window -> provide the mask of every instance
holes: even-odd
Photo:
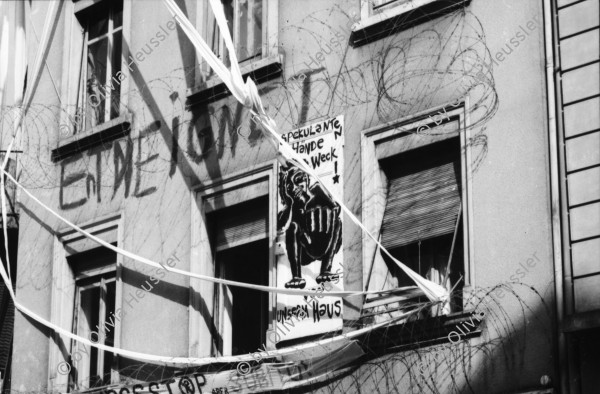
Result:
[[[128,32],[130,24],[131,2],[120,0],[72,0],[64,3],[66,19],[64,32],[63,63],[60,95],[63,99],[59,131],[61,143],[68,139],[67,143],[80,140],[92,131],[95,133],[104,126],[109,126],[118,121],[127,106],[128,76],[128,64],[123,55],[123,43],[130,41]]]
[[[394,6],[396,6],[407,3],[411,0],[371,0],[371,13],[375,13],[380,12],[384,9]]]
[[[6,175],[2,175],[4,178],[5,184],[5,188],[3,192],[5,193],[8,221],[8,226],[12,228],[16,227],[17,209],[18,208],[16,199],[17,195],[17,188],[15,184],[11,181],[10,181]],[[16,178],[17,156],[20,152],[14,152],[13,150],[12,154],[16,158],[9,158],[7,162],[6,170],[12,177]],[[5,151],[0,151],[0,163],[3,161],[6,153]],[[1,224],[1,218],[0,221]]]
[[[77,16],[83,30],[83,54],[81,63],[77,104],[78,115],[81,120],[77,123],[85,129],[90,129],[97,125],[118,117],[120,113],[120,102],[121,88],[120,83],[123,78],[121,71],[121,60],[123,29],[123,0],[105,1],[94,3],[77,14]]]
[[[262,0],[222,0],[225,16],[228,22],[229,29],[236,51],[236,55],[243,74],[264,67],[270,63],[279,62],[278,55],[278,2]],[[197,30],[201,33],[207,43],[228,68],[231,62],[228,52],[211,8],[208,1],[198,2],[198,9],[196,19]],[[198,56],[200,67],[197,74],[196,83],[203,84],[213,76],[213,72],[206,62]]]
[[[381,160],[380,165],[387,178],[387,195],[381,232],[381,243],[396,258],[424,277],[450,290],[464,274],[463,267],[461,210],[461,177],[460,142],[458,136],[454,138],[409,151]],[[400,287],[414,284],[392,261],[386,261],[394,278]]]
[[[418,120],[402,123],[393,128],[368,130],[363,135],[363,173],[371,175],[363,177],[363,220],[367,228],[372,234],[379,235],[382,245],[396,258],[424,277],[450,290],[455,287],[454,299],[444,313],[462,311],[461,289],[472,282],[471,268],[469,264],[470,246],[469,230],[470,206],[468,199],[470,184],[468,178],[470,150],[465,147],[467,137],[462,116],[463,108],[450,109],[442,108],[441,112],[416,116]],[[368,289],[391,290],[387,296],[367,299],[365,306],[370,317],[392,309],[400,310],[411,301],[423,296],[411,280],[386,256],[379,252],[373,242],[363,237],[363,272]]]
[[[351,45],[355,47],[360,46],[391,35],[420,23],[430,20],[438,16],[449,13],[468,4],[471,0],[361,0],[361,11],[360,22],[353,27],[353,31],[350,38]]]
[[[214,260],[217,277],[225,279],[263,285],[268,285],[268,275],[269,251],[267,239],[268,231],[268,197],[264,196],[211,212],[206,215],[214,252]],[[214,311],[223,342],[216,350],[215,354],[230,355],[246,354],[254,351],[264,343],[268,322],[268,301],[266,293],[234,286],[221,285],[217,287],[217,301]]]
[[[115,346],[115,324],[119,323],[115,316],[116,284],[116,253],[106,248],[97,248],[70,256],[68,260],[75,274],[75,299],[73,317],[73,332],[78,335],[108,346]],[[72,387],[79,389],[85,389],[107,385],[112,383],[112,375],[116,373],[116,358],[112,353],[101,351],[96,348],[72,341],[71,350],[73,367],[71,371]]]
[[[228,21],[229,30],[236,50],[236,55],[239,62],[242,63],[261,56],[262,44],[263,0],[222,0],[225,16]],[[208,36],[213,51],[229,66],[230,60],[217,26],[215,23],[212,34]]]
[[[385,12],[387,17],[395,16],[402,13],[405,13],[438,0],[363,0],[361,3],[361,16],[363,20],[378,14]]]
[[[122,282],[121,277],[122,257],[109,249],[100,246],[95,242],[69,227],[58,233],[54,243],[52,270],[52,285],[50,321],[63,329],[106,345],[120,348]],[[61,372],[55,369],[48,372],[48,391],[59,392],[79,391],[108,384],[119,383],[118,363],[119,359],[109,352],[99,351],[95,347],[87,346],[68,337],[55,333],[50,343],[49,354],[49,365],[63,365],[62,371],[69,367],[67,372]],[[108,243],[115,245],[122,245],[121,216],[115,214],[102,218],[97,218],[91,223],[78,224],[85,230]]]
[[[267,239],[268,231],[267,225],[268,197],[265,196],[211,212],[207,217],[215,255],[214,259],[217,277],[225,279],[264,285],[268,285],[268,274],[269,251]],[[228,355],[246,354],[258,348],[264,343],[268,322],[268,301],[266,293],[233,286],[219,285],[217,289],[217,301],[215,313],[223,340],[222,347],[217,349],[217,353]]]
[[[276,209],[275,190],[275,163],[269,163],[266,170],[231,176],[228,180],[218,181],[199,190],[194,200],[192,223],[192,254],[191,271],[225,279],[268,286],[274,282],[275,250],[274,242],[276,229],[270,224],[275,222]],[[274,295],[244,288],[192,280],[192,315],[190,319],[190,343],[195,344],[191,350],[193,356],[239,355],[255,351],[265,343],[267,331],[273,327],[274,313]],[[205,339],[211,337],[212,343]]]

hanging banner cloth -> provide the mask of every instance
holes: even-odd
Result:
[[[120,393],[124,391],[143,394],[148,393],[172,394],[207,393],[243,393],[266,392],[274,390],[284,390],[313,383],[336,376],[335,371],[358,359],[365,354],[357,341],[354,340],[320,357],[307,359],[300,361],[277,363],[262,363],[246,374],[241,374],[235,369],[218,372],[199,372],[162,380],[152,381],[124,386],[120,385],[113,385],[95,389],[107,394]]]

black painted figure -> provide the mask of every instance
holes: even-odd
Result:
[[[283,168],[279,175],[279,191],[284,207],[278,218],[278,227],[281,232],[286,232],[286,241],[287,253],[291,266],[293,279],[285,284],[285,288],[304,288],[306,283],[301,274],[301,267],[309,264],[320,259],[321,263],[320,273],[316,279],[317,284],[338,280],[340,275],[331,272],[333,258],[340,248],[342,227],[340,217],[340,207],[318,183],[309,186],[309,176],[303,171],[294,166],[290,168]]]

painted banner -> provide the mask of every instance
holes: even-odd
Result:
[[[277,286],[298,289],[315,289],[321,294],[313,297],[277,294],[276,328],[267,334],[267,341],[271,348],[278,342],[309,336],[342,329],[342,311],[343,303],[341,297],[327,297],[326,292],[334,290],[343,290],[343,280],[342,215],[340,207],[318,182],[293,164],[279,167],[278,195]],[[283,134],[282,138],[310,165],[328,188],[339,197],[343,197],[343,147],[344,141],[343,116],[339,115]]]
[[[358,359],[365,354],[360,345],[355,341],[350,341],[339,348],[321,357],[307,359],[300,361],[292,361],[277,363],[262,363],[254,366],[250,372],[242,374],[236,369],[217,372],[200,372],[159,381],[139,383],[134,385],[105,387],[102,391],[95,391],[99,394],[197,394],[207,393],[216,394],[243,393],[256,393],[274,390],[284,390],[309,384],[331,378],[335,378],[339,369]]]

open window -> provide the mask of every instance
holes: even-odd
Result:
[[[115,325],[120,322],[115,317],[116,283],[116,253],[107,248],[101,247],[67,257],[75,275],[75,298],[73,316],[73,326],[72,333],[108,346],[115,346]],[[72,340],[71,347],[71,354],[73,366],[71,370],[71,385],[79,389],[85,389],[112,384],[112,376],[117,373],[116,357],[112,353],[99,350]]]
[[[464,276],[463,247],[461,178],[460,145],[459,136],[399,154],[379,161],[387,179],[387,194],[381,233],[381,243],[394,257],[425,278],[450,290]],[[387,256],[383,255],[391,274],[399,287],[415,285]]]
[[[268,196],[263,196],[213,211],[206,215],[213,247],[215,268],[217,277],[230,280],[268,286],[269,273],[268,214]],[[247,354],[254,351],[264,343],[268,324],[268,293],[234,286],[218,285],[216,293],[215,315],[222,339],[221,347],[216,349],[216,353],[224,355]]]
[[[78,85],[77,109],[80,120],[78,132],[89,129],[106,122],[119,116],[120,112],[121,81],[123,77],[121,71],[121,60],[123,33],[123,0],[104,0],[93,4],[81,10],[76,15],[83,32],[81,63]]]
[[[363,139],[363,174],[371,174],[363,179],[363,220],[370,232],[379,236],[380,242],[394,257],[425,278],[449,290],[454,289],[452,302],[443,309],[444,314],[462,311],[462,289],[470,281],[469,252],[469,216],[467,166],[465,142],[461,108],[446,112],[445,107],[442,113],[432,114],[392,128],[367,131]],[[378,319],[380,315],[403,310],[413,303],[424,299],[422,293],[401,269],[369,240],[365,238],[363,242],[364,273],[366,287],[370,289],[387,290],[384,294],[367,298],[364,306],[363,315]]]
[[[257,84],[278,77],[281,73],[281,60],[278,49],[278,1],[256,0],[221,0],[225,15],[236,52],[236,56],[244,78],[249,74]],[[224,63],[228,68],[231,64],[231,56],[225,46],[223,38],[211,7],[208,1],[200,1],[196,14],[196,28],[213,51]],[[203,97],[208,96],[213,100],[222,98],[223,84],[211,68],[201,57],[197,55],[199,65],[196,71],[196,87],[190,92],[194,95],[198,93]],[[210,94],[203,92],[210,89]]]
[[[240,65],[252,61],[252,59],[260,58],[262,53],[263,29],[263,0],[222,0],[225,16],[228,22],[229,29],[236,51],[236,56]],[[224,62],[228,66],[230,66],[230,56],[225,45],[217,25],[213,21],[211,30],[207,34],[208,42],[213,50]]]
[[[52,283],[50,320],[59,327],[95,342],[119,348],[120,344],[121,316],[120,311],[122,288],[121,275],[122,257],[69,227],[58,233],[54,245],[52,272]],[[119,383],[120,377],[118,371],[119,358],[108,352],[102,351],[60,334],[55,333],[49,349],[49,365],[61,365],[61,369],[54,368],[48,372],[48,391],[59,392],[81,391],[109,384]],[[81,228],[110,244],[117,246],[122,244],[121,223],[121,215],[112,215],[102,218],[97,218],[93,222],[80,224]]]
[[[131,12],[131,3],[123,0],[75,0],[65,3],[66,22],[64,32],[63,70],[62,74],[61,95],[63,99],[59,135],[62,144],[81,139],[87,135],[99,133],[105,128],[114,126],[125,114],[128,86],[129,69],[125,60],[124,51],[128,36],[129,17]]]
[[[229,177],[204,186],[195,193],[192,206],[192,251],[191,272],[236,281],[260,285],[271,286],[275,279],[275,258],[274,253],[276,202],[276,179],[274,162],[263,167],[239,174],[233,174]],[[265,343],[267,331],[273,327],[275,298],[273,294],[261,291],[191,279],[190,355],[196,357],[245,354],[255,351]]]

